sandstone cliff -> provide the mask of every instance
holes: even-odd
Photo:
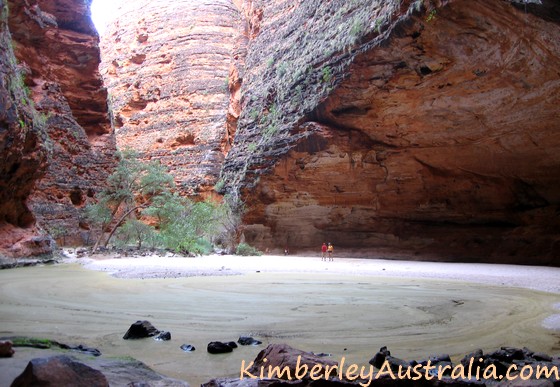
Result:
[[[124,4],[119,11],[117,20],[108,30],[102,40],[103,59],[102,70],[109,91],[118,146],[122,148],[130,147],[137,150],[145,160],[158,160],[168,166],[182,191],[188,195],[212,193],[212,189],[218,178],[226,149],[231,142],[226,129],[226,115],[229,104],[228,79],[238,15],[237,8],[228,0],[194,1],[187,0],[167,1],[141,0]]]
[[[2,241],[0,254],[18,256],[48,253],[52,247],[46,235],[65,236],[65,242],[84,243],[87,238],[87,225],[80,220],[81,209],[93,196],[105,179],[114,162],[115,145],[107,109],[106,96],[98,70],[100,59],[97,34],[89,17],[89,1],[68,0],[60,1],[29,1],[2,1],[2,85],[0,89],[2,133],[2,181],[0,188],[1,202]]]
[[[558,1],[371,1],[363,0],[318,2],[314,1],[209,0],[200,2],[135,2],[122,9],[122,15],[104,39],[104,75],[108,83],[119,145],[139,149],[146,159],[158,159],[170,166],[185,194],[207,193],[214,184],[218,192],[240,198],[245,204],[246,240],[262,248],[316,249],[324,241],[332,241],[338,249],[370,252],[398,251],[409,257],[550,264],[559,264],[560,140],[558,133],[560,30]]]
[[[0,245],[0,255],[5,254],[7,250],[17,243],[45,245],[45,241],[38,239],[34,240],[28,236],[33,234],[37,231],[34,227],[34,218],[25,203],[33,187],[34,182],[44,174],[47,152],[43,145],[46,136],[44,127],[35,110],[31,105],[15,56],[11,37],[8,26],[8,4],[4,1],[0,1],[0,45],[2,52],[0,59],[0,153],[1,157],[0,168],[0,234],[2,238]],[[30,234],[22,231],[27,228],[32,230]],[[48,242],[46,248],[48,252]]]
[[[242,86],[240,114],[233,147],[224,162],[223,177],[231,193],[240,192],[249,210],[246,216],[248,242],[261,247],[317,248],[324,241],[332,241],[340,250],[363,249],[382,251],[385,247],[409,256],[435,254],[440,258],[525,263],[559,263],[560,146],[558,112],[560,89],[560,33],[557,3],[516,5],[509,2],[459,1],[402,1],[372,2],[368,1],[298,2],[252,2],[262,15],[258,34],[249,40]]]

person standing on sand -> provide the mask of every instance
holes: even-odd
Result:
[[[333,259],[332,254],[334,250],[333,244],[329,243],[327,248],[329,259],[329,261],[334,261],[334,257]]]
[[[322,261],[325,260],[326,260],[327,254],[327,247],[326,243],[323,243],[321,248],[322,252]]]

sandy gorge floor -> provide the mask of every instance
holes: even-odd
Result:
[[[107,356],[131,356],[143,361],[158,372],[189,381],[193,386],[218,376],[238,376],[242,360],[251,361],[266,344],[283,342],[306,351],[331,353],[334,360],[365,364],[381,346],[387,345],[394,355],[405,359],[422,358],[434,353],[449,353],[457,360],[472,349],[494,350],[503,345],[524,347],[553,354],[560,352],[559,319],[560,269],[498,265],[452,264],[358,259],[337,259],[333,262],[323,262],[317,257],[249,257],[211,256],[196,258],[165,258],[161,257],[81,260],[63,265],[6,270],[0,271],[0,336],[25,335],[50,338],[71,344],[83,344],[98,348]],[[157,329],[171,331],[172,341],[160,342],[150,339],[132,341],[121,339],[130,324],[139,319],[149,320]],[[236,340],[240,335],[250,335],[264,342],[262,346],[237,348],[232,354],[211,355],[206,352],[207,342]],[[194,345],[196,352],[184,353],[178,346],[186,343]]]

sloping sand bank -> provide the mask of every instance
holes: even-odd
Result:
[[[282,342],[306,351],[331,353],[333,360],[365,364],[381,346],[387,345],[394,355],[406,359],[418,359],[434,353],[449,353],[456,360],[477,347],[489,351],[504,345],[529,348],[552,354],[558,354],[560,341],[554,321],[560,290],[560,269],[496,265],[475,265],[337,258],[331,263],[316,257],[267,256],[259,257],[212,256],[196,258],[153,257],[109,259],[102,257],[80,260],[87,270],[80,265],[71,264],[0,271],[0,335],[22,335],[48,337],[65,343],[80,343],[101,349],[105,356],[134,356],[160,373],[188,381],[194,385],[222,376],[239,376],[242,361],[251,361],[266,344]],[[172,332],[172,341],[158,342],[151,339],[128,341],[121,338],[133,321],[147,319],[159,329]],[[206,352],[207,342],[236,340],[240,335],[250,335],[263,341],[263,346],[237,348],[232,354],[211,355]],[[186,342],[198,348],[192,353],[183,353],[178,347]],[[548,328],[543,325],[545,321],[553,321]]]

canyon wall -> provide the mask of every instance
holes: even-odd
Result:
[[[90,1],[67,0],[59,1],[2,1],[2,56],[2,84],[0,88],[0,118],[2,169],[0,188],[1,201],[0,220],[1,237],[0,255],[16,257],[50,253],[54,245],[48,234],[59,238],[61,242],[80,244],[86,243],[89,236],[87,223],[82,220],[82,210],[100,188],[114,165],[116,148],[108,113],[105,90],[98,70],[100,60],[99,39],[89,16]]]
[[[106,93],[99,72],[99,39],[89,18],[89,3],[72,0],[10,2],[1,0],[0,147],[2,159],[0,179],[2,255],[19,256],[49,252],[53,245],[46,234],[65,237],[63,243],[88,243],[89,231],[81,211],[93,198],[114,165],[116,145],[137,149],[145,160],[158,160],[169,166],[183,194],[211,196],[215,190],[245,203],[245,240],[261,248],[300,250],[316,249],[323,241],[333,242],[341,254],[402,256],[434,259],[559,264],[560,143],[557,108],[560,94],[560,8],[557,2],[456,1],[289,1],[231,0],[130,2],[120,9],[118,18],[103,40],[104,62],[101,69],[108,86],[112,117],[108,114]],[[116,129],[116,142],[111,127],[110,118]]]
[[[213,0],[194,2],[184,0],[172,3],[140,1],[124,6],[103,40],[103,74],[108,85],[119,147],[134,147],[147,160],[157,159],[169,166],[184,194],[209,196],[213,189],[245,204],[245,240],[263,249],[315,250],[323,242],[333,242],[341,254],[497,262],[559,264],[560,143],[557,113],[559,91],[559,7],[557,2],[471,1],[309,1]]]
[[[143,0],[124,3],[119,10],[117,19],[108,29],[102,40],[103,59],[102,70],[110,96],[110,101],[118,146],[137,150],[143,160],[157,160],[168,166],[182,192],[189,195],[213,195],[213,187],[218,179],[226,150],[230,147],[232,139],[225,127],[230,97],[228,91],[229,75],[235,41],[239,28],[239,17],[237,8],[228,0],[190,1]]]
[[[262,248],[288,248],[293,251],[316,249],[323,242],[333,242],[341,254],[364,254],[441,259],[546,264],[559,264],[560,143],[558,113],[560,90],[560,32],[557,3],[518,5],[503,1],[403,2],[323,2],[318,6],[307,2],[253,2],[263,15],[258,34],[249,41],[241,94],[241,108],[234,144],[225,161],[222,176],[231,195],[238,192],[247,206],[245,235],[248,242]]]

